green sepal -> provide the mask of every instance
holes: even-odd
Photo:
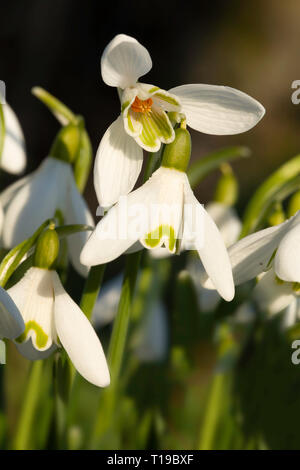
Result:
[[[188,177],[192,188],[194,188],[207,176],[212,172],[219,168],[223,163],[235,160],[239,158],[245,158],[250,156],[250,150],[246,147],[239,146],[228,148],[214,152],[198,160],[190,166],[187,172]]]
[[[59,242],[59,238],[54,227],[50,226],[48,229],[41,233],[37,241],[34,254],[33,262],[33,266],[40,268],[52,270],[58,255],[60,243]]]
[[[174,169],[185,172],[188,166],[191,154],[191,138],[189,132],[185,128],[180,127],[175,130],[175,137],[172,143],[165,146],[162,158],[162,166],[165,167]]]
[[[240,236],[241,238],[258,229],[263,225],[264,220],[266,220],[275,204],[282,201],[295,191],[299,189],[300,181],[300,155],[297,155],[279,168],[268,178],[264,181],[254,194],[249,203],[246,209],[244,217],[242,231]]]

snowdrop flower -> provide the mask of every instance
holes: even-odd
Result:
[[[6,103],[2,105],[4,117],[5,129],[5,135],[3,149],[1,159],[1,168],[6,171],[13,174],[20,174],[25,170],[27,157],[26,157],[24,136],[20,124],[16,115],[10,106]]]
[[[237,134],[251,129],[263,116],[265,111],[262,105],[248,95],[230,87],[198,84],[183,85],[166,91],[157,86],[138,82],[139,78],[149,72],[152,67],[152,63],[148,50],[135,39],[120,33],[106,46],[101,59],[101,71],[103,80],[107,85],[118,88],[121,102],[121,114],[106,131],[100,143],[97,153],[94,170],[94,182],[99,204],[103,207],[109,207],[117,201],[120,195],[124,195],[131,191],[141,170],[143,155],[142,149],[151,152],[158,152],[162,143],[170,144],[174,139],[174,131],[167,113],[172,112],[180,113],[190,127],[198,131],[216,135]]]
[[[4,338],[12,339],[16,338],[24,332],[25,326],[23,319],[16,305],[9,294],[0,286],[0,340]]]
[[[7,291],[17,306],[24,320],[26,330],[14,341],[20,353],[30,360],[34,360],[46,358],[61,345],[64,347],[75,367],[84,378],[93,384],[102,387],[109,385],[110,380],[109,373],[104,353],[99,339],[89,321],[79,307],[66,292],[56,272],[52,267],[59,250],[59,243],[57,234],[54,229],[49,229],[40,236],[34,255],[33,267],[29,268],[21,280]]]
[[[83,198],[77,188],[70,163],[55,157],[55,149],[52,154],[44,160],[38,169],[29,175],[10,186],[0,195],[0,203],[4,210],[4,224],[2,236],[2,241],[5,248],[10,248],[27,238],[48,218],[53,218],[58,210],[63,216],[65,224],[85,224],[94,226],[93,218]],[[82,275],[87,275],[87,269],[79,263],[79,254],[88,236],[86,232],[81,232],[70,236],[68,240],[69,255],[74,268]]]
[[[258,305],[260,310],[272,316],[284,311],[285,311],[283,319],[283,326],[287,328],[293,325],[296,321],[300,319],[300,284],[297,282],[286,282],[281,280],[277,277],[273,268],[268,271],[268,272],[260,274],[258,278],[258,281],[253,291],[253,299]]]
[[[241,228],[241,222],[234,208],[219,202],[211,202],[206,205],[206,209],[208,213],[212,218],[220,231],[226,247],[228,247],[234,243],[238,238]],[[215,310],[220,301],[220,297],[216,290],[204,288],[201,283],[201,275],[203,268],[197,257],[191,255],[188,260],[187,269],[193,280],[196,290],[200,309],[204,312],[209,312]]]
[[[132,347],[135,354],[141,362],[160,361],[166,358],[168,341],[167,322],[167,314],[163,303],[158,299],[154,299],[143,313],[143,317],[139,326],[133,337]],[[116,315],[120,298],[123,279],[123,275],[119,275],[106,283],[101,290],[93,311],[92,322],[95,328],[100,328],[112,322]]]
[[[181,238],[185,246],[197,250],[203,264],[215,287],[223,298],[229,301],[234,297],[234,288],[231,269],[228,254],[221,236],[213,220],[194,196],[185,171],[189,162],[191,147],[190,136],[187,130],[180,128],[176,130],[176,137],[173,143],[166,146],[161,166],[144,185],[127,196],[123,196],[117,204],[111,208],[99,223],[84,247],[80,258],[82,263],[89,266],[105,263],[111,261],[119,256],[131,247],[139,240],[145,248],[152,249],[165,245],[169,252],[174,253],[179,251]]]

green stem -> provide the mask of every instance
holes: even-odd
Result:
[[[106,266],[105,264],[91,267],[87,280],[86,280],[81,300],[80,305],[81,309],[90,321],[93,310],[95,304],[101,287]]]
[[[61,124],[65,125],[69,123],[77,124],[77,118],[75,114],[66,106],[60,101],[44,89],[40,87],[33,87],[32,90],[33,95],[37,97],[41,101],[49,108]]]
[[[201,430],[198,450],[213,450],[214,439],[217,429],[219,414],[221,408],[222,402],[222,397],[225,375],[221,373],[216,373],[213,379],[209,398],[203,423]]]
[[[14,443],[14,449],[19,450],[26,450],[30,449],[30,437],[32,433],[33,422],[38,401],[40,385],[42,375],[43,361],[40,360],[33,363],[30,373],[29,378],[28,384],[22,408],[18,427]]]
[[[114,324],[108,354],[108,360],[111,377],[111,384],[109,388],[105,389],[101,395],[100,405],[98,410],[96,423],[92,440],[94,441],[104,433],[112,422],[112,418],[114,413],[116,397],[118,386],[118,380],[124,354],[129,324],[131,308],[134,292],[141,256],[141,251],[127,256],[123,284],[116,318]]]

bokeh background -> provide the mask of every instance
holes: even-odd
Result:
[[[154,67],[144,80],[167,89],[180,84],[200,82],[235,87],[260,100],[268,111],[262,123],[246,134],[222,137],[193,133],[193,158],[198,158],[215,149],[238,144],[250,145],[253,158],[241,161],[235,165],[241,180],[241,202],[245,203],[249,194],[277,164],[299,152],[300,107],[291,103],[291,83],[299,77],[299,25],[300,5],[297,0],[253,0],[247,3],[236,0],[200,0],[196,2],[161,1],[143,2],[137,0],[106,2],[94,0],[13,0],[9,2],[1,2],[0,59],[1,78],[7,84],[7,101],[13,106],[21,120],[27,143],[30,171],[46,156],[59,125],[48,112],[29,92],[33,86],[40,85],[61,99],[74,111],[83,115],[95,150],[104,132],[120,110],[116,91],[102,83],[100,72],[100,56],[105,46],[115,34],[122,32],[134,36],[150,50]],[[208,179],[197,191],[201,201],[206,202],[211,196],[213,188],[212,180]],[[88,185],[87,196],[92,208],[97,207],[92,185]]]
[[[47,154],[59,126],[51,114],[30,92],[33,86],[40,85],[60,99],[75,112],[83,115],[95,151],[104,132],[120,110],[116,90],[108,87],[101,80],[100,59],[103,49],[116,33],[125,33],[136,37],[152,54],[153,68],[144,80],[166,89],[185,83],[203,83],[232,86],[246,92],[261,102],[267,111],[262,122],[246,134],[222,137],[193,133],[193,161],[217,149],[233,145],[247,145],[252,151],[252,157],[237,161],[233,165],[240,182],[240,198],[238,208],[241,213],[254,190],[268,174],[282,163],[300,152],[300,107],[291,103],[292,82],[300,78],[300,4],[298,0],[254,0],[248,2],[237,0],[159,1],[143,2],[139,0],[105,2],[94,0],[11,0],[0,4],[1,23],[0,34],[0,79],[6,81],[7,99],[19,117],[25,134],[28,156],[28,171],[34,170]],[[212,382],[212,373],[215,367],[217,352],[211,340],[213,326],[209,320],[202,318],[199,338],[188,338],[192,329],[187,329],[185,341],[192,343],[192,367],[175,349],[166,385],[166,368],[149,366],[139,370],[130,383],[127,392],[137,400],[137,422],[151,402],[166,413],[167,427],[159,421],[147,444],[150,448],[194,448],[194,434],[199,432],[199,424],[209,406],[221,415],[218,448],[300,448],[300,440],[297,429],[300,410],[299,394],[300,376],[290,365],[290,349],[275,322],[260,333],[257,343],[250,343],[246,364],[240,362],[237,376],[219,383]],[[93,414],[93,404],[97,403],[98,392],[83,382],[77,401],[78,408],[73,420],[81,425]],[[174,335],[185,336],[184,329],[193,314],[191,304],[181,304],[181,290],[171,305],[175,307],[178,322]],[[22,390],[16,387],[14,378],[9,381],[10,430],[15,428]],[[204,203],[211,199],[218,174],[208,177],[196,191],[199,200]],[[233,424],[231,398],[232,382],[238,396],[244,425],[241,438],[235,427],[239,420],[239,412]],[[92,211],[96,212],[97,203],[91,178],[84,193]],[[222,304],[215,317],[219,319],[229,314],[232,307]],[[135,420],[130,428],[131,405],[126,402],[124,407],[128,406],[128,436],[135,433]],[[175,268],[165,295],[169,299],[174,294]],[[107,270],[109,278],[120,269],[118,262]],[[22,363],[17,359],[15,364],[22,382]],[[218,395],[219,401],[213,402],[214,393]],[[14,180],[7,174],[6,183]],[[7,373],[12,376],[16,371],[9,369]],[[229,336],[224,325],[227,345]],[[174,390],[169,393],[170,383]]]

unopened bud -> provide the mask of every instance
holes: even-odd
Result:
[[[53,225],[46,230],[39,236],[34,253],[33,266],[45,269],[53,269],[53,266],[57,258],[59,251],[59,238],[57,234]]]
[[[79,150],[81,135],[81,129],[79,125],[73,124],[69,124],[62,128],[58,133],[50,150],[50,156],[66,162],[71,163],[76,159]]]
[[[217,184],[215,193],[214,200],[228,206],[233,206],[236,202],[238,195],[238,183],[236,178],[230,166],[226,164],[221,168],[222,174]]]
[[[185,172],[188,166],[190,158],[191,152],[191,138],[189,133],[187,129],[181,128],[175,129],[175,138],[173,142],[167,145],[164,150],[162,161],[162,166],[175,169],[181,171]]]

